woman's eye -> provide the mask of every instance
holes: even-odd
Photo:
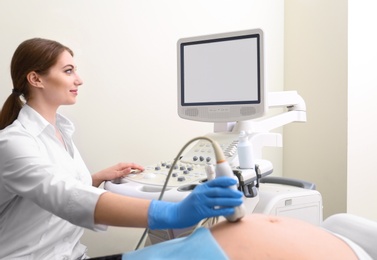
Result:
[[[74,71],[72,69],[68,69],[64,71],[66,72],[64,73],[70,74]]]

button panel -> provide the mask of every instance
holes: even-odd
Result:
[[[205,170],[203,166],[201,165],[190,163],[185,163],[178,161],[173,170],[169,180],[168,187],[178,187],[182,185],[194,182],[198,182],[207,178]],[[156,185],[160,186],[164,184],[165,181],[173,162],[162,162],[155,165],[146,166],[144,172],[130,174],[121,180],[121,184],[123,182],[131,181],[141,183],[143,184]]]

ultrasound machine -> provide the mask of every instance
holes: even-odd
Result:
[[[202,138],[195,138],[183,148],[173,160],[166,160],[157,157],[158,163],[145,167],[145,172],[133,173],[122,179],[105,182],[105,189],[117,193],[140,198],[180,201],[188,195],[196,185],[213,178],[216,174],[214,167],[216,161],[214,149],[206,138],[213,140],[218,144],[238,181],[238,189],[244,193],[246,214],[259,213],[295,217],[320,226],[322,219],[322,199],[314,184],[300,180],[271,176],[274,167],[271,162],[262,158],[262,150],[264,146],[282,147],[282,135],[271,131],[292,122],[306,122],[306,108],[304,100],[295,91],[267,92],[264,83],[264,42],[263,31],[259,29],[248,30],[193,37],[181,39],[177,42],[178,72],[178,115],[184,119],[214,123],[213,132],[204,134]],[[149,231],[150,242],[155,243],[180,236],[184,231],[169,230],[165,231]],[[268,109],[279,108],[279,114],[268,115]]]

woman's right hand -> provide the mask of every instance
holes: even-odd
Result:
[[[92,175],[93,182],[92,186],[98,187],[100,186],[102,182],[107,181],[113,180],[118,178],[122,178],[126,176],[132,172],[140,172],[144,171],[144,167],[140,165],[133,163],[124,163],[122,162],[115,165],[100,171]]]
[[[148,214],[148,224],[151,229],[157,229],[180,228],[188,227],[196,224],[204,218],[233,215],[235,211],[234,207],[241,205],[243,202],[243,193],[237,190],[232,189],[228,187],[238,184],[234,178],[226,177],[220,177],[199,185],[183,200],[177,203],[155,200],[152,201],[149,207]]]

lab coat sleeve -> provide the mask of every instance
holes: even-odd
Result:
[[[0,179],[7,191],[28,199],[42,208],[76,225],[95,230],[104,230],[105,226],[94,224],[94,210],[100,195],[106,191],[94,187],[84,183],[61,166],[50,162],[46,156],[46,152],[36,138],[25,133],[21,133],[10,141],[7,139],[0,140]]]

